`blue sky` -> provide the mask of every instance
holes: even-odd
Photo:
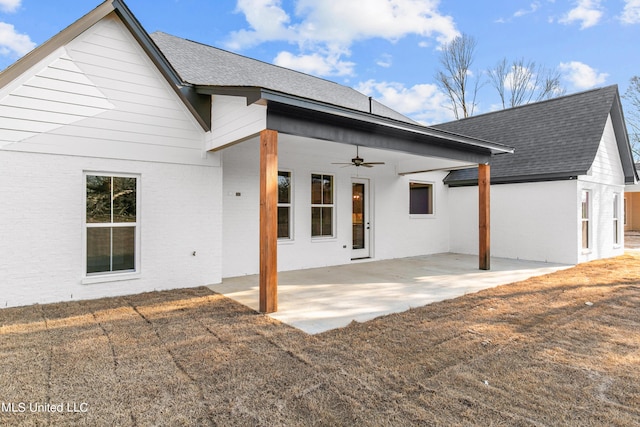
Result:
[[[623,95],[631,76],[640,75],[640,0],[496,0],[486,1],[429,0],[124,0],[148,32],[162,31],[312,74],[353,87],[426,125],[453,119],[444,96],[436,87],[434,76],[439,66],[440,45],[463,33],[473,36],[478,42],[473,70],[474,76],[485,78],[486,71],[504,57],[509,61],[521,58],[560,72],[564,88],[569,93],[617,83]],[[99,4],[99,0],[0,0],[0,68],[5,68],[31,49],[45,41]],[[496,90],[487,83],[479,92],[476,114],[497,109],[499,100]]]

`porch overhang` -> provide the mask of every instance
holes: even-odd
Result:
[[[197,86],[195,91],[201,95],[245,98],[247,107],[259,105],[257,120],[251,121],[260,125],[251,127],[251,132],[238,135],[232,140],[226,141],[219,148],[239,141],[238,136],[244,139],[253,136],[259,131],[260,148],[260,311],[266,313],[277,312],[277,226],[278,137],[280,133],[318,140],[335,142],[425,157],[439,158],[458,163],[477,164],[480,172],[479,209],[479,269],[490,270],[490,162],[493,155],[513,153],[513,148],[483,140],[436,129],[409,122],[376,115],[369,112],[350,109],[259,87]],[[401,174],[419,172],[419,168],[403,170]]]
[[[257,104],[266,105],[266,128],[282,133],[372,148],[403,152],[416,155],[451,159],[478,164],[490,163],[492,155],[513,153],[514,149],[504,145],[469,137],[416,124],[384,117],[361,111],[346,108],[259,87],[196,86],[196,92],[205,95],[220,95],[244,97],[248,105]]]

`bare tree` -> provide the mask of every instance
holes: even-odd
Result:
[[[561,95],[566,93],[560,82],[560,75],[558,71],[550,70],[538,65],[533,61],[526,62],[522,59],[515,60],[509,64],[505,57],[493,68],[488,70],[489,79],[492,85],[497,91],[501,99],[503,108],[513,107],[529,103],[533,101],[539,101]]]
[[[640,76],[635,76],[630,79],[629,86],[622,97],[628,103],[629,109],[625,113],[627,125],[628,125],[630,141],[633,154],[636,161],[640,160]]]
[[[457,37],[443,46],[440,58],[441,69],[437,71],[435,78],[437,83],[440,87],[447,95],[451,103],[451,108],[455,115],[456,119],[468,117],[472,115],[475,107],[475,101],[478,90],[481,86],[481,82],[479,77],[474,78],[471,71],[471,66],[474,60],[474,55],[477,42],[472,36],[464,34]]]

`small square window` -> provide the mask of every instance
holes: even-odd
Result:
[[[410,192],[409,191],[410,201],[409,213],[413,215],[428,215],[433,214],[433,185],[426,183],[410,182],[409,186]]]

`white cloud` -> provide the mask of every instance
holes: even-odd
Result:
[[[278,56],[277,61],[295,63],[302,67],[324,69],[324,76],[327,72],[325,66],[333,63],[336,67],[328,74],[345,73],[350,63],[340,58],[348,52],[353,43],[374,38],[380,38],[394,42],[408,35],[418,35],[425,39],[433,39],[440,45],[447,42],[460,35],[451,16],[446,16],[439,13],[438,8],[440,0],[368,0],[365,7],[362,2],[346,0],[294,0],[293,14],[289,14],[282,6],[282,0],[238,0],[236,11],[245,15],[249,28],[230,33],[225,46],[231,49],[238,50],[270,41],[282,41],[297,45],[300,51],[297,56],[283,51]]]
[[[435,84],[418,84],[411,87],[405,87],[402,83],[392,82],[380,82],[373,80],[369,80],[364,82],[359,83],[355,88],[366,95],[371,96],[383,104],[425,125],[440,123],[456,119],[449,108],[448,99],[445,94],[441,92]]]
[[[566,63],[561,63],[559,66],[560,71],[565,79],[569,81],[576,89],[584,90],[589,89],[602,84],[606,81],[608,74],[606,73],[599,73],[589,65],[576,61]]]
[[[384,53],[380,55],[380,56],[376,61],[377,65],[384,68],[388,68],[392,65],[393,61],[393,57],[390,54]]]
[[[601,0],[578,0],[576,3],[576,7],[572,9],[558,21],[561,23],[566,24],[571,24],[577,21],[581,23],[581,29],[585,29],[594,26],[599,23],[603,15],[601,4]]]
[[[33,49],[36,45],[30,38],[28,35],[17,33],[13,25],[2,22],[0,22],[0,54],[6,55],[13,54],[20,56],[24,55]]]
[[[21,1],[23,0],[0,0],[0,10],[4,12],[10,12],[8,13],[15,12],[21,5]]]
[[[322,76],[338,76],[353,75],[355,65],[353,62],[343,61],[340,60],[340,55],[331,54],[323,55],[319,53],[305,54],[295,55],[287,51],[283,51],[278,54],[274,60],[274,64],[306,73]]]
[[[513,16],[515,17],[519,17],[536,12],[540,7],[540,2],[537,1],[530,4],[530,8],[528,9],[521,9],[515,12]]]
[[[640,23],[640,0],[625,0],[625,6],[622,14],[619,19],[625,24],[636,24]]]

